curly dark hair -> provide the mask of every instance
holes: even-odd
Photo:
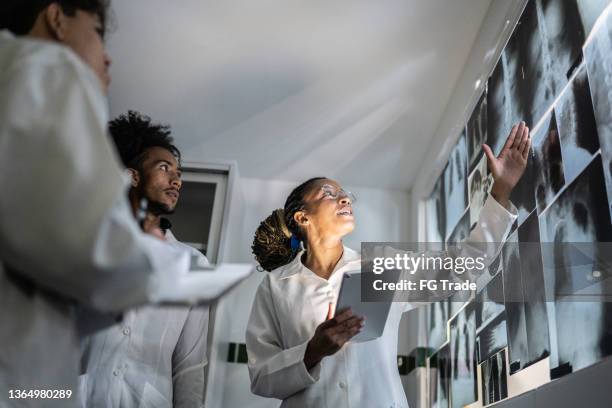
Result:
[[[146,159],[146,150],[152,147],[161,147],[171,152],[176,158],[180,166],[181,156],[179,149],[173,143],[170,127],[166,125],[152,123],[150,117],[143,115],[138,112],[130,110],[127,114],[124,114],[109,122],[109,130],[112,138],[116,146],[121,159],[125,167],[141,170],[143,161]]]
[[[291,238],[293,234],[298,239],[304,242],[306,237],[303,234],[294,218],[295,213],[304,209],[305,204],[304,197],[310,190],[314,182],[325,179],[327,177],[316,177],[308,180],[299,185],[291,192],[287,198],[283,209],[276,209],[264,220],[260,224],[255,233],[253,243],[251,248],[256,260],[264,270],[271,271],[292,261],[300,250],[291,248]]]
[[[77,10],[88,12],[97,15],[102,25],[103,32],[106,31],[110,6],[110,0],[3,0],[0,4],[0,29],[7,29],[16,35],[25,35],[29,33],[33,27],[36,20],[40,13],[50,5],[54,3],[58,4],[66,15],[74,16]]]

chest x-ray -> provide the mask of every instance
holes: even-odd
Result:
[[[451,408],[461,408],[468,404],[477,401],[476,364],[476,352],[475,348],[476,340],[476,330],[475,309],[473,301],[464,308],[450,321],[449,330],[449,339],[451,359],[451,374],[450,378],[451,400]]]
[[[482,363],[481,367],[482,377],[482,385],[483,405],[489,405],[508,397],[506,362],[506,355],[505,350],[501,350],[501,351],[493,355]]]
[[[530,0],[527,4],[519,22],[516,27],[504,51],[506,58],[506,96],[512,100],[512,124],[522,120],[533,127],[542,116],[554,100],[554,93],[549,82],[541,79],[550,77],[550,73],[546,71],[545,56],[544,52],[546,45],[542,35],[540,22],[538,18],[538,8],[535,0]]]
[[[450,356],[449,343],[445,343],[442,347],[432,354],[429,359],[430,367],[430,381],[429,385],[430,391],[430,405],[434,408],[449,408],[450,398],[449,384],[450,374]]]
[[[612,13],[609,13],[593,37],[591,42],[584,47],[584,57],[586,62],[597,129],[600,143],[609,203],[612,203]]]
[[[587,75],[586,67],[583,63],[578,69],[574,80],[569,84],[560,97],[559,101],[553,110],[557,120],[557,126],[563,160],[563,171],[566,182],[571,182],[586,166],[600,147],[591,97],[591,93]]]
[[[611,258],[608,247],[599,243],[612,242],[612,227],[605,194],[602,164],[599,154],[583,173],[564,189],[557,199],[540,217],[543,246],[549,249],[542,252],[545,272],[553,275],[550,280],[554,296],[557,351],[556,363],[565,373],[572,372],[585,367],[612,353],[612,303],[606,301],[606,293],[609,289],[602,293],[609,286]],[[582,299],[575,296],[585,292],[601,296],[589,296]],[[575,336],[574,333],[589,333],[584,336]],[[592,287],[599,288],[594,291],[588,291]]]
[[[428,328],[428,347],[431,349],[437,349],[447,342],[447,325],[449,317],[449,306],[448,302],[444,300],[428,304],[426,307],[426,311]]]
[[[535,196],[538,212],[539,213],[543,212],[548,205],[565,184],[565,180],[562,155],[556,118],[554,112],[545,117],[543,124],[537,132],[532,137],[533,142],[532,149],[534,153],[532,157],[533,169],[533,175],[535,179]]]
[[[470,172],[477,164],[479,159],[483,153],[481,145],[487,141],[487,101],[486,88],[477,103],[471,116],[467,123],[466,131],[468,155],[468,161]]]
[[[475,317],[476,333],[460,330],[467,327],[462,302],[450,302],[449,352],[451,356],[450,394],[453,405],[454,379],[465,353],[463,337],[476,342],[476,356],[490,385],[493,370],[498,370],[500,351],[507,345],[509,366],[505,368],[511,375],[549,355],[553,378],[589,366],[612,353],[612,309],[609,302],[585,300],[584,295],[612,295],[612,249],[603,243],[612,241],[612,18],[609,0],[529,0],[485,87],[472,112],[466,118],[465,148],[459,142],[450,155],[446,168],[436,187],[439,192],[437,221],[435,235],[450,244],[464,238],[476,222],[491,183],[484,182],[487,162],[478,146],[485,139],[496,155],[500,153],[512,126],[523,119],[532,130],[532,146],[524,175],[512,191],[510,199],[518,210],[518,219],[503,245],[498,266],[479,277]],[[478,303],[496,291],[496,285],[501,286],[503,306],[495,302]],[[467,383],[459,391],[459,401],[469,403]],[[487,397],[490,404],[503,394],[496,384],[497,391]],[[461,190],[467,185],[468,211]],[[584,332],[590,335],[576,337],[575,332]],[[468,176],[464,185],[463,168]]]
[[[439,177],[427,202],[426,210],[427,212],[427,242],[434,243],[445,243],[446,229],[446,209],[445,198],[443,188],[444,176]]]
[[[538,18],[539,34],[542,38],[542,50],[545,73],[545,77],[549,83],[549,88],[554,96],[558,95],[567,83],[569,78],[582,59],[582,48],[585,38],[585,34],[577,3],[573,0],[568,1],[548,0],[536,0],[535,5]]]
[[[461,218],[468,205],[467,182],[467,149],[465,137],[465,133],[462,133],[450,156],[449,161],[443,173],[443,184],[444,200],[446,208],[446,229],[445,238],[448,238]]]

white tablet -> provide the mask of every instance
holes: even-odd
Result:
[[[190,272],[179,277],[177,281],[173,282],[162,289],[156,303],[165,304],[186,305],[207,304],[216,300],[249,276],[254,270],[254,266],[250,264],[241,264],[223,263],[218,265],[203,265],[195,267],[193,264]]]
[[[344,308],[350,307],[354,315],[359,315],[365,317],[365,325],[361,332],[352,338],[350,342],[363,342],[373,340],[381,336],[383,332],[391,306],[391,302],[361,302],[361,273],[358,272],[354,273],[344,273],[335,313]]]

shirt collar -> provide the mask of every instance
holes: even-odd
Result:
[[[359,253],[345,246],[344,245],[342,256],[335,268],[333,274],[339,270],[346,267],[354,268],[356,269],[360,267],[360,263],[361,257]],[[284,267],[279,276],[279,279],[285,279],[307,270],[306,266],[303,265],[301,258],[305,251],[303,248],[290,263]]]

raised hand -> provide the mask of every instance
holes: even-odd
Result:
[[[312,338],[309,342],[304,357],[304,363],[309,370],[321,361],[324,357],[335,354],[347,341],[360,332],[364,325],[364,318],[359,316],[353,315],[349,308],[341,310],[336,316],[332,318],[331,302],[330,303],[326,320],[318,326]]]
[[[531,143],[531,139],[529,133],[529,129],[523,121],[513,127],[503,148],[498,157],[495,157],[490,147],[484,143],[482,146],[487,158],[489,168],[493,176],[494,182],[491,192],[492,196],[505,207],[509,207],[509,199],[511,191],[516,185],[525,171],[529,154]]]

